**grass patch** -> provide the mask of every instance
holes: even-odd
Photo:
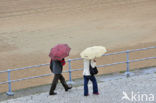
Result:
[[[146,67],[136,68],[134,68],[134,70],[139,69],[137,70],[142,70],[151,68],[155,68],[156,66],[150,66]]]
[[[121,71],[118,72],[120,73],[125,73],[127,71],[125,70]]]

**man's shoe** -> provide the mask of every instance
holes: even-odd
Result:
[[[69,90],[67,89],[72,89],[72,87],[69,87],[64,90],[67,91]]]
[[[85,95],[83,96],[89,96],[89,94]]]
[[[58,93],[52,92],[54,93],[49,93],[49,95],[56,95]]]

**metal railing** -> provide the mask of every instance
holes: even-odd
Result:
[[[142,51],[152,49],[156,49],[156,46],[151,47],[138,49],[129,50],[117,52],[112,53],[108,53],[102,56],[105,56],[114,55],[126,53],[126,58],[127,60],[125,61],[117,62],[110,64],[101,65],[97,65],[97,67],[100,67],[98,68],[102,67],[115,65],[120,64],[126,63],[126,70],[125,74],[128,78],[130,76],[129,67],[129,63],[134,62],[147,60],[152,59],[156,59],[156,56],[152,57],[148,57],[139,59],[129,60],[129,55],[131,52]],[[47,64],[43,64],[30,66],[26,67],[13,69],[9,69],[4,71],[0,71],[0,73],[4,73],[7,72],[8,74],[8,81],[2,82],[0,82],[0,86],[1,84],[5,84],[8,83],[8,92],[6,93],[8,96],[12,96],[15,94],[12,91],[11,83],[14,82],[25,80],[31,79],[44,77],[48,76],[53,75],[52,73],[48,74],[45,74],[37,76],[30,77],[24,78],[13,80],[11,80],[11,72],[14,71],[22,70],[27,69],[35,68],[43,66],[48,66],[49,64],[49,63]],[[82,58],[77,58],[73,59],[69,59],[67,60],[68,64],[68,70],[62,72],[66,73],[69,72],[69,79],[68,84],[72,84],[73,83],[72,78],[72,72],[75,71],[79,71],[83,70],[83,68],[75,69],[72,70],[72,66],[71,65],[72,61],[82,60]]]

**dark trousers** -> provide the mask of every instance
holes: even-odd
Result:
[[[65,89],[65,90],[68,89],[68,85],[67,85],[65,80],[62,74],[55,74],[54,77],[50,90],[49,94],[50,93],[54,93],[54,91],[57,85],[58,81],[59,79],[60,81]]]
[[[93,93],[98,93],[98,87],[97,82],[95,76],[84,76],[84,95],[88,95],[88,83],[90,79],[93,85]]]

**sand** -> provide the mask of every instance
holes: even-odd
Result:
[[[108,49],[108,53],[123,50],[154,46],[156,45],[156,12],[155,0],[84,0],[43,0],[11,0],[1,0],[0,3],[0,55],[0,70],[12,69],[17,68],[34,65],[48,63],[49,59],[48,55],[51,48],[55,45],[59,43],[65,43],[69,44],[72,49],[70,55],[71,56],[66,59],[80,57],[79,54],[82,50],[89,46],[100,45],[104,46]],[[150,55],[154,56],[156,52],[153,50],[142,55],[139,57]],[[15,74],[15,78],[20,77],[20,75],[24,75],[28,76],[32,71],[29,73],[21,73]],[[40,70],[32,70],[36,73],[31,73],[36,75],[40,75]],[[49,73],[50,71],[41,69],[41,73]],[[147,63],[150,66],[156,64],[154,61]],[[106,61],[114,62],[110,59]],[[122,58],[118,57],[117,56],[117,60]],[[139,54],[138,52],[134,57]],[[107,73],[107,69],[105,72]]]

